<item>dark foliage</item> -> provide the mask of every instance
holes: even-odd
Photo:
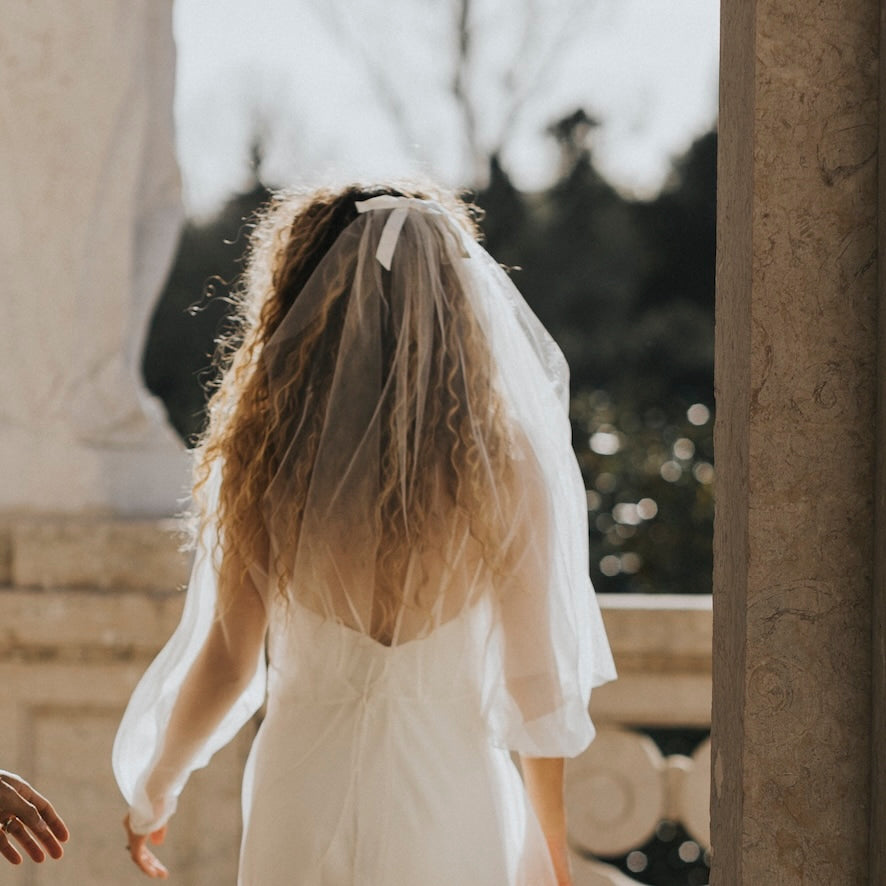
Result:
[[[529,196],[516,191],[494,158],[488,188],[477,195],[477,202],[487,210],[486,234],[489,251],[505,265],[520,265],[512,274],[517,285],[567,355],[572,373],[574,443],[588,488],[592,578],[600,591],[707,593],[711,592],[713,495],[713,335],[716,161],[716,134],[702,136],[675,165],[667,186],[654,201],[626,201],[595,170],[590,143],[596,122],[578,111],[550,128],[561,149],[561,177],[550,190]]]

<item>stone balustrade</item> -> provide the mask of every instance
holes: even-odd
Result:
[[[654,742],[647,736],[631,728],[709,728],[711,712],[711,600],[710,596],[666,595],[657,596],[612,594],[599,596],[604,618],[619,673],[619,680],[594,691],[590,710],[599,733],[588,751],[568,763],[566,795],[572,845],[575,850],[575,886],[626,886],[636,882],[592,857],[622,855],[650,840],[662,820],[678,821],[701,846],[709,847],[710,738],[704,740],[690,757],[679,755],[664,757]]]
[[[8,868],[4,882],[33,886],[61,882],[108,885],[134,881],[120,823],[124,810],[110,770],[111,745],[123,707],[141,673],[178,621],[188,558],[178,550],[175,521],[72,518],[16,520],[0,526],[0,765],[23,773],[52,798],[71,826],[73,836],[62,862]],[[599,735],[587,752],[568,764],[567,793],[577,886],[624,886],[634,882],[590,856],[618,854],[644,843],[661,819],[680,820],[698,842],[708,846],[709,742],[704,742],[692,757],[663,757],[654,743],[631,727],[708,727],[710,722],[711,598],[605,595],[600,598],[620,674],[619,681],[596,690],[590,707]],[[162,855],[181,883],[196,886],[234,882],[239,838],[239,782],[254,729],[249,727],[204,770],[196,774],[184,795]]]

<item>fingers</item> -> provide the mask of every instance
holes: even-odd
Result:
[[[33,805],[41,819],[46,823],[57,840],[64,842],[69,839],[69,830],[50,802],[43,796],[29,785],[26,784],[23,789],[18,790],[20,794]]]
[[[129,827],[129,818],[127,814],[124,823],[128,837],[128,846],[131,858],[143,873],[154,879],[167,879],[168,871],[165,867],[147,847],[148,835],[134,834]],[[165,826],[151,835],[153,842],[161,842],[166,830]],[[160,840],[155,839],[157,835],[161,835]]]
[[[14,818],[8,824],[5,829],[7,839],[14,838],[25,853],[35,862],[40,863],[45,861],[46,855],[40,845],[29,830],[20,819]],[[62,847],[58,847],[60,853]]]
[[[4,819],[13,816],[35,835],[52,858],[59,858],[64,854],[59,841],[66,841],[69,837],[68,829],[49,801],[26,782],[14,774],[3,771],[0,774],[0,812]]]
[[[164,879],[168,878],[168,872],[164,865],[155,857],[142,841],[142,845],[137,849],[130,850],[133,860],[140,869],[151,878]]]
[[[53,859],[62,858],[63,850],[55,834],[35,806],[22,797],[12,820],[6,828],[6,833],[14,838],[34,861],[41,862],[45,860],[45,855],[36,840],[40,842]],[[63,828],[63,839],[67,839],[67,829]]]
[[[0,832],[0,853],[13,864],[19,864],[23,860],[21,855],[12,840],[14,839],[25,853],[36,863],[41,863],[45,861],[47,851],[52,858],[58,859],[62,857],[63,849],[46,824],[38,816],[39,826],[39,832],[35,835],[18,816],[10,817]]]
[[[11,863],[15,865],[21,864],[23,860],[22,856],[8,839],[5,831],[0,831],[0,854],[4,857]]]

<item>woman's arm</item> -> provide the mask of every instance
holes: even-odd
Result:
[[[572,881],[569,869],[566,820],[563,791],[564,787],[564,759],[560,757],[549,758],[520,756],[525,786],[535,812],[547,841],[557,879],[558,886],[571,886]]]
[[[146,782],[148,797],[162,797],[242,693],[254,675],[263,646],[267,622],[264,606],[252,583],[248,583],[215,620],[206,641],[183,684],[172,713],[162,752]]]
[[[171,715],[162,750],[145,783],[145,790],[159,818],[179,777],[253,678],[262,652],[267,623],[264,603],[249,579],[238,593],[222,597],[229,601],[215,619],[207,638],[183,683]],[[166,877],[166,871],[147,849],[147,835],[132,832],[128,817],[125,822],[132,859],[150,877]],[[153,832],[155,843],[161,842],[165,827]]]

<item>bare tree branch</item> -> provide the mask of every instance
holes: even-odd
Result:
[[[548,46],[536,54],[538,62],[534,70],[530,70],[528,64],[531,57],[529,49],[538,33],[534,18],[541,12],[535,2],[528,3],[529,9],[519,51],[513,55],[511,64],[503,79],[512,83],[512,99],[502,121],[498,135],[490,150],[491,155],[500,153],[510,138],[522,112],[531,99],[544,89],[557,60],[562,56],[565,48],[573,42],[581,31],[580,22],[595,5],[591,0],[572,0],[555,34]],[[522,68],[526,73],[518,79],[517,72]],[[516,85],[522,79],[522,89]]]
[[[478,168],[480,157],[477,128],[477,116],[474,98],[470,90],[469,81],[472,58],[473,41],[471,8],[473,0],[456,0],[456,22],[455,42],[456,50],[452,83],[452,92],[463,120],[464,130],[464,140],[471,177],[476,180],[483,171]]]
[[[564,52],[582,32],[587,14],[597,6],[596,0],[560,0],[554,3],[541,0],[525,0],[508,8],[510,14],[520,17],[519,37],[495,88],[494,109],[481,115],[483,97],[474,77],[477,53],[483,51],[476,0],[450,0],[452,35],[449,87],[462,128],[461,139],[465,156],[465,167],[473,183],[481,183],[488,170],[489,159],[505,148],[528,104],[548,86],[551,74]],[[345,0],[317,0],[313,5],[332,33],[358,62],[387,114],[407,154],[411,154],[418,139],[412,124],[411,109],[404,97],[400,81],[384,52],[384,44],[379,40],[380,53],[373,53],[353,17],[354,6]],[[429,69],[434,66],[433,46],[428,46]],[[556,14],[558,19],[551,28],[549,19]],[[485,124],[481,133],[481,118]]]

